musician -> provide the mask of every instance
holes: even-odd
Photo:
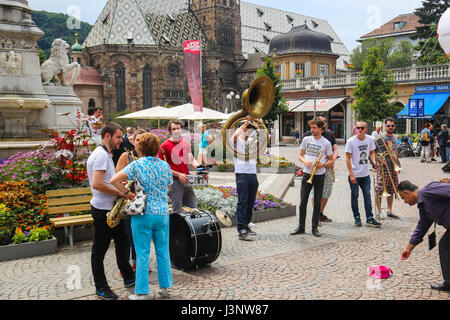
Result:
[[[383,165],[384,180],[386,186],[386,190],[389,195],[387,198],[387,216],[396,219],[400,217],[392,213],[395,190],[398,190],[398,174],[394,167],[390,157],[386,154],[385,159],[389,172],[387,171],[386,166]],[[397,165],[400,167],[398,153],[398,136],[394,134],[396,126],[393,118],[387,118],[385,121],[386,132],[381,134],[380,137],[384,140],[385,144]],[[378,170],[378,177],[375,190],[376,194],[376,202],[377,212],[381,213],[381,204],[384,187],[383,186],[383,178],[380,167]],[[377,154],[387,150],[380,149],[380,145],[377,144]],[[378,157],[378,161],[381,167],[382,161],[379,157]]]
[[[170,139],[161,144],[161,148],[158,154],[159,158],[166,161],[171,166],[174,181],[172,188],[169,194],[170,196],[172,207],[172,213],[176,213],[180,212],[182,207],[197,208],[197,200],[193,188],[186,185],[190,182],[188,178],[189,172],[188,164],[196,170],[198,166],[198,163],[192,154],[190,144],[182,139],[181,134],[182,134],[183,124],[180,120],[171,120],[168,125],[168,129],[171,135]]]
[[[133,144],[133,150],[130,150],[123,152],[118,161],[116,167],[116,172],[120,172],[124,168],[136,159],[138,158],[138,154],[136,150],[136,147],[139,143],[141,136],[147,131],[143,129],[137,129],[134,133],[129,136],[130,143]],[[136,255],[135,248],[132,235],[131,224],[131,216],[127,215],[125,218],[125,224],[129,242],[129,248],[127,256],[129,261],[130,255],[131,251],[131,263],[134,271],[136,268]],[[130,190],[134,190],[134,186],[133,188]]]
[[[89,126],[92,136],[92,137],[98,147],[102,142],[101,134],[101,130],[103,125],[103,112],[101,108],[98,107],[94,109],[94,114],[90,118],[88,124],[89,122]]]
[[[361,217],[358,206],[359,188],[360,187],[363,193],[366,218],[366,222],[368,226],[379,227],[382,225],[373,218],[370,188],[371,184],[370,179],[369,160],[373,163],[374,167],[378,167],[375,157],[375,149],[376,149],[374,141],[370,136],[366,135],[367,129],[367,123],[363,121],[357,121],[356,128],[359,133],[348,140],[346,146],[346,163],[349,173],[349,178],[348,178],[351,191],[351,204],[356,226],[360,227],[362,226]],[[369,154],[369,159],[367,158],[367,154]]]
[[[111,240],[114,239],[117,264],[124,279],[124,285],[127,287],[133,286],[135,281],[134,271],[128,261],[127,255],[127,251],[129,247],[128,239],[124,223],[122,222],[116,227],[112,229],[106,224],[106,213],[110,211],[113,207],[118,196],[132,200],[135,194],[129,192],[121,192],[110,183],[110,179],[116,172],[111,153],[113,149],[118,149],[122,140],[123,130],[120,125],[113,123],[108,123],[101,129],[102,145],[97,147],[89,157],[87,161],[87,169],[89,181],[92,190],[91,213],[94,220],[94,238],[91,256],[91,263],[93,276],[96,289],[96,296],[102,299],[109,300],[116,300],[117,296],[109,287],[105,274],[103,261]]]
[[[303,177],[301,185],[300,200],[300,207],[299,226],[291,235],[305,234],[305,224],[307,209],[307,204],[310,193],[314,186],[314,199],[322,199],[326,168],[331,166],[334,161],[333,153],[331,144],[327,139],[322,136],[322,131],[325,123],[319,118],[314,118],[308,122],[312,135],[304,138],[301,143],[300,150],[299,160],[304,163],[303,173]],[[317,237],[321,236],[318,230],[318,226],[320,217],[320,201],[315,201],[312,220],[312,234]],[[311,177],[313,173],[312,185],[307,182]],[[320,153],[322,156],[318,163]],[[315,165],[317,167],[313,174]]]
[[[319,226],[321,222],[332,222],[332,219],[329,218],[323,213],[327,204],[328,200],[331,195],[334,182],[333,176],[330,169],[334,169],[335,162],[338,157],[338,146],[335,137],[333,133],[327,130],[327,119],[321,115],[319,118],[324,122],[324,126],[322,130],[322,136],[328,140],[331,143],[333,151],[333,157],[334,161],[329,168],[326,168],[324,185],[320,207],[320,211]],[[304,135],[304,137],[311,136],[311,131],[307,131]],[[314,195],[312,198],[312,205],[314,208]]]
[[[238,236],[240,240],[253,240],[256,234],[249,226],[252,218],[253,210],[259,184],[257,177],[256,159],[240,159],[235,156],[234,162],[238,200],[236,211],[237,225]],[[237,129],[232,138],[237,150],[240,154],[245,154],[251,142],[250,137],[254,136],[255,130],[249,119],[242,126]]]
[[[439,242],[439,255],[442,273],[444,281],[442,284],[435,284],[431,285],[431,289],[442,291],[450,291],[450,196],[450,183],[436,182],[432,182],[420,189],[415,185],[408,181],[402,181],[399,185],[399,194],[406,204],[412,206],[417,204],[419,211],[419,220],[415,230],[409,242],[401,254],[401,260],[407,260],[415,247],[422,242],[424,237],[431,226],[435,223],[440,225],[447,229]]]

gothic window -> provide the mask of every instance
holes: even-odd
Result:
[[[116,104],[117,104],[116,108],[117,112],[118,112],[126,110],[126,81],[125,77],[126,69],[122,62],[120,62],[115,66],[116,72]]]
[[[168,70],[167,70],[170,77],[173,79],[177,78],[179,74],[179,69],[177,65],[173,64],[171,64],[170,66],[169,64]]]
[[[152,107],[152,85],[151,70],[149,66],[150,65],[146,65],[143,70],[143,105],[144,109],[147,109]]]
[[[92,98],[91,98],[88,103],[88,108],[91,109],[95,108],[96,104],[94,99]]]

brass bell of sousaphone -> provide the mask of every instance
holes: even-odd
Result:
[[[262,76],[255,79],[247,90],[242,94],[242,110],[228,118],[222,129],[223,144],[227,151],[233,154],[237,158],[244,159],[253,159],[257,158],[260,151],[264,152],[268,146],[269,134],[267,129],[261,119],[267,115],[271,109],[274,101],[275,91],[273,81],[267,76]],[[236,149],[232,140],[233,130],[239,122],[250,120],[252,118],[252,123],[256,129],[257,136],[256,143],[251,143],[248,152],[240,152]]]

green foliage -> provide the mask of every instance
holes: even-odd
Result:
[[[357,86],[353,94],[357,99],[356,104],[352,105],[356,113],[356,119],[370,122],[381,121],[388,117],[396,115],[402,108],[388,101],[394,96],[392,92],[394,88],[394,79],[391,71],[386,69],[383,61],[379,58],[380,54],[377,48],[372,48],[365,59],[362,72],[357,82]]]
[[[130,119],[119,119],[118,117],[126,115],[132,113],[129,111],[125,110],[123,111],[114,113],[111,116],[112,121],[119,124],[124,128],[129,127],[138,127],[138,120]]]
[[[351,56],[351,63],[355,71],[361,71],[363,68],[364,61],[369,54],[374,52],[373,49],[376,48],[376,52],[377,58],[384,62],[387,69],[407,67],[412,65],[412,58],[414,51],[413,45],[409,41],[405,40],[401,41],[398,45],[394,45],[394,38],[387,38],[385,39],[368,39],[363,41],[362,44],[353,50]]]
[[[272,120],[270,121],[275,121],[278,119],[278,115],[282,114],[286,114],[288,111],[288,107],[285,99],[282,93],[282,87],[280,83],[281,80],[280,75],[276,74],[274,70],[275,70],[273,62],[271,58],[267,58],[264,64],[261,68],[257,70],[257,76],[267,76],[272,79],[275,87],[275,92],[274,101],[271,109],[269,113],[265,116],[263,120],[267,121]]]
[[[71,45],[75,43],[74,33],[78,33],[78,38],[80,45],[84,42],[93,26],[82,21],[80,24],[81,29],[77,30],[70,30],[67,26],[68,19],[73,19],[66,14],[41,11],[36,11],[32,13],[32,18],[36,25],[46,34],[38,42],[38,46],[44,51],[47,57],[49,57],[53,40],[57,38],[61,38],[68,42]]]
[[[420,39],[415,49],[419,52],[421,52],[421,56],[419,58],[419,65],[427,65],[447,63],[448,61],[446,54],[442,49],[438,42],[437,35],[437,25],[442,15],[450,6],[450,0],[444,0],[440,1],[432,0],[424,0],[421,7],[417,8],[414,12],[419,18],[419,22],[424,25],[415,29],[417,32],[416,36],[412,37],[414,39]]]
[[[23,229],[17,228],[15,234],[12,238],[12,243],[15,244],[19,244],[29,242],[29,237],[21,230]]]
[[[30,233],[29,240],[31,242],[36,242],[46,240],[50,238],[51,238],[51,234],[49,230],[44,228],[33,228]]]
[[[42,65],[47,59],[47,57],[45,53],[42,49],[39,49],[39,55],[40,65]]]
[[[12,234],[11,230],[10,230],[6,228],[0,228],[0,246],[5,245],[7,245],[11,242],[11,238]]]

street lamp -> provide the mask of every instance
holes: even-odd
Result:
[[[311,87],[310,85],[306,86],[306,90],[309,91],[313,89],[314,91],[314,119],[316,116],[316,101],[319,90],[323,89],[322,88],[322,87],[317,81],[313,81],[313,86]]]
[[[231,106],[231,111],[234,112],[234,100],[235,98],[237,101],[241,98],[240,97],[239,95],[234,95],[236,94],[232,91],[227,95],[227,99],[230,100]],[[226,112],[224,113],[228,113],[226,108]],[[234,99],[233,98],[234,96]]]

